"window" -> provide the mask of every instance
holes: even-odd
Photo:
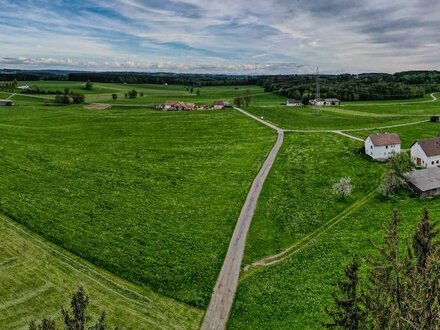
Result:
[[[434,165],[434,161],[432,161],[431,164]]]
[[[389,146],[387,144],[386,148],[387,150]]]

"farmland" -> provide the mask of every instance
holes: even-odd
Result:
[[[221,87],[201,87],[199,95],[180,85],[120,84],[95,83],[91,91],[84,90],[84,83],[40,81],[27,83],[48,90],[68,90],[86,94],[86,103],[98,102],[113,105],[108,110],[90,110],[81,105],[45,106],[44,101],[54,95],[13,95],[14,107],[0,107],[0,131],[2,156],[0,163],[0,222],[2,283],[9,283],[0,298],[0,327],[23,327],[33,318],[57,314],[60,305],[68,303],[68,295],[81,282],[90,293],[93,315],[102,308],[108,311],[110,323],[131,328],[142,322],[154,328],[198,328],[224,258],[235,224],[252,181],[276,139],[274,132],[232,109],[220,111],[164,112],[146,108],[171,98],[205,105],[217,100],[229,101],[249,90],[253,95],[251,106],[244,110],[288,130],[309,130],[313,132],[286,132],[283,146],[263,188],[247,239],[241,278],[229,325],[230,329],[289,328],[317,328],[325,318],[324,308],[329,306],[334,285],[354,251],[363,256],[370,251],[369,239],[381,240],[381,226],[395,206],[405,214],[404,231],[409,234],[424,204],[431,208],[435,217],[440,215],[438,199],[424,201],[405,193],[390,201],[381,200],[376,190],[386,166],[372,161],[361,153],[362,142],[321,130],[349,130],[351,135],[361,138],[380,130],[375,128],[422,121],[438,111],[440,103],[429,96],[413,101],[343,103],[340,107],[316,108],[310,107],[286,108],[284,98],[255,86]],[[420,123],[391,129],[400,135],[405,149],[416,139],[431,137],[440,133],[440,124]],[[345,176],[351,177],[354,187],[353,195],[344,200],[332,195],[332,185]],[[288,248],[290,252],[272,266],[257,266],[252,264]],[[132,88],[145,94],[128,100],[123,95]],[[98,283],[89,277],[97,272],[101,275]]]

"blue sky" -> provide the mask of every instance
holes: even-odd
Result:
[[[0,68],[21,68],[152,71],[261,74],[276,73],[308,73],[318,66],[324,73],[358,72],[391,72],[413,69],[440,69],[440,2],[428,0],[242,0],[211,1],[207,0],[77,0],[73,1],[59,0],[0,0]]]

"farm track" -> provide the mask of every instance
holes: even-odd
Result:
[[[254,116],[239,108],[234,108],[239,112],[277,131],[278,135],[276,142],[266,159],[251,186],[237,222],[231,239],[223,265],[214,288],[212,296],[201,327],[204,330],[225,329],[228,321],[238,284],[247,235],[257,204],[263,185],[267,177],[281,147],[284,139],[284,131],[281,129]]]
[[[301,251],[305,247],[310,244],[316,239],[330,229],[358,210],[368,202],[374,195],[376,191],[376,188],[369,192],[366,196],[355,202],[339,214],[325,223],[320,227],[308,235],[299,240],[289,247],[282,251],[278,253],[264,258],[254,262],[250,265],[245,266],[244,270],[250,274],[251,274],[251,270],[260,267],[265,267],[277,264],[297,253]],[[247,277],[249,275],[245,275],[243,278]]]

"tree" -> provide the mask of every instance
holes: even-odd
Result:
[[[244,95],[243,98],[245,106],[248,107],[250,105],[252,98],[252,96],[250,90],[246,90]]]
[[[89,299],[82,286],[80,286],[77,292],[73,293],[71,300],[71,305],[72,315],[63,306],[61,311],[64,321],[67,330],[84,330],[86,322],[90,321],[90,317],[86,315],[86,310],[89,303]]]
[[[352,182],[351,184],[351,179],[348,177],[342,177],[339,182],[333,185],[332,190],[333,188],[333,194],[342,199],[351,196],[353,189]]]
[[[234,106],[239,108],[242,107],[242,106],[244,102],[243,98],[239,96],[237,97],[235,97],[233,101]]]
[[[431,223],[428,208],[423,208],[421,220],[418,223],[415,231],[413,235],[412,245],[413,247],[415,257],[417,261],[417,267],[420,269],[426,269],[429,258],[435,251],[439,244],[438,242],[434,242],[434,238],[439,235],[440,231],[436,229],[438,222]]]
[[[86,90],[92,90],[93,88],[93,84],[90,80],[86,82],[85,87]]]
[[[196,95],[199,96],[200,96],[200,90],[199,88],[196,92]]]
[[[405,174],[413,170],[415,167],[414,163],[411,161],[410,156],[406,153],[401,153],[393,155],[389,160],[388,163],[388,169],[386,174],[380,187],[380,191],[382,195],[386,197],[390,197],[401,188],[407,185],[406,181]]]
[[[335,307],[334,309],[326,309],[327,314],[332,320],[332,322],[323,324],[326,328],[337,328],[355,330],[359,329],[364,326],[366,319],[366,313],[361,306],[360,302],[360,298],[358,290],[360,261],[356,255],[351,262],[346,268],[345,273],[346,280],[342,280],[338,282],[338,291],[333,292],[333,300]]]
[[[70,90],[70,89],[66,87],[65,89],[64,87],[64,94],[67,94],[65,95],[69,94]]]
[[[192,94],[194,90],[194,88],[192,86],[190,89],[190,93]]]
[[[112,99],[115,100],[117,100],[118,96],[116,93],[113,93],[112,95]]]
[[[135,89],[132,89],[132,90],[128,92],[128,97],[131,99],[135,99],[137,97],[138,93]]]
[[[140,97],[143,97],[144,96],[144,92],[140,92]]]
[[[29,330],[56,330],[55,322],[52,320],[45,318],[44,317],[41,323],[41,324],[38,325],[34,322],[36,321],[31,321],[29,325]]]

